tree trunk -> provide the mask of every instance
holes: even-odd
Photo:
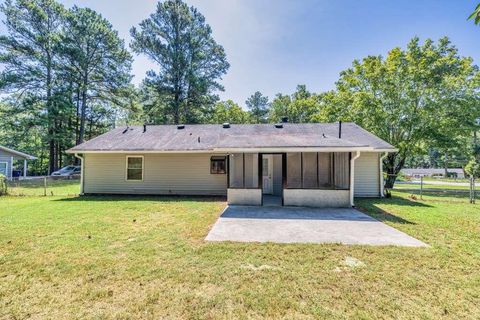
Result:
[[[80,114],[80,84],[77,84],[76,97],[76,110],[75,129],[75,138],[76,144],[77,146],[80,142],[79,143],[80,131],[79,125],[80,121],[79,122]]]
[[[88,77],[86,73],[84,76],[82,92],[82,102],[80,120],[79,140],[79,144],[83,143],[84,142],[85,130],[86,112],[87,106],[87,91]]]
[[[444,177],[447,178],[448,178],[448,153],[445,153],[444,158],[444,171],[445,169]]]
[[[47,95],[47,109],[48,128],[49,150],[49,166],[48,175],[57,170],[55,159],[55,149],[54,126],[54,113],[52,105],[52,72],[51,59],[49,54],[47,54],[47,75],[46,79]]]
[[[392,189],[397,178],[398,174],[404,166],[406,157],[402,156],[397,153],[392,153],[394,154],[390,154],[385,158],[384,163],[384,167],[387,173],[387,178],[385,179],[385,183],[384,187],[388,189]]]
[[[175,92],[174,101],[174,124],[179,124],[180,120],[180,94],[177,92]]]

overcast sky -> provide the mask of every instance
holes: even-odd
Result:
[[[226,90],[220,94],[222,99],[231,99],[243,106],[246,98],[257,90],[272,98],[277,92],[292,93],[297,84],[306,84],[309,89],[316,92],[332,89],[340,72],[350,66],[352,61],[370,55],[386,54],[392,48],[398,46],[404,47],[415,34],[423,40],[428,37],[436,40],[446,34],[458,48],[461,55],[473,57],[478,64],[480,57],[480,28],[466,20],[478,1],[468,0],[437,0],[433,1],[411,0],[396,1],[392,0],[353,1],[325,0],[187,0],[189,4],[198,8],[212,28],[214,37],[225,49],[231,67],[222,82]],[[129,29],[150,15],[155,9],[156,1],[150,0],[62,0],[67,7],[74,5],[89,7],[99,12],[111,22],[128,44],[130,40]],[[134,83],[138,84],[143,78],[146,71],[156,67],[146,57],[136,56],[133,67]]]

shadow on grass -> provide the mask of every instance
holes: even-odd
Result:
[[[192,202],[190,201],[199,202],[226,202],[226,196],[201,196],[203,195],[195,196],[171,195],[116,195],[106,194],[104,195],[86,195],[66,198],[56,199],[53,201],[72,202],[97,202],[120,201],[151,201],[174,202]]]
[[[357,205],[357,209],[365,213],[370,215],[376,219],[383,222],[388,222],[404,224],[417,224],[403,218],[390,213],[380,207],[379,205],[389,204],[399,206],[422,207],[432,207],[431,205],[400,197],[392,196],[391,198],[387,198],[357,199],[356,201]]]

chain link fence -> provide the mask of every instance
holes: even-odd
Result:
[[[426,196],[441,197],[452,197],[460,199],[465,199],[466,202],[475,203],[477,196],[477,190],[480,186],[474,179],[467,178],[461,179],[424,177],[412,178],[398,177],[392,190],[404,193],[408,193],[415,198],[422,199]]]
[[[30,177],[11,180],[7,182],[7,194],[11,196],[74,196],[79,194],[80,190],[80,181],[79,176],[67,177],[61,177],[43,176],[41,177]]]

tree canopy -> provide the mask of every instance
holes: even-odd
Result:
[[[187,4],[180,0],[168,0],[157,4],[155,12],[148,18],[141,22],[138,28],[134,27],[131,30],[132,41],[131,46],[132,50],[139,54],[144,54],[158,65],[159,69],[149,71],[143,85],[150,88],[147,93],[154,95],[155,104],[161,105],[148,111],[161,113],[163,118],[166,122],[173,123],[187,122],[192,123],[204,121],[203,117],[218,99],[214,92],[224,88],[218,81],[225,74],[229,67],[223,47],[216,43],[212,36],[212,30],[205,20],[204,16],[193,7],[189,8]],[[153,118],[159,118],[159,115],[149,114]]]
[[[245,103],[251,115],[252,120],[256,123],[267,123],[268,107],[268,97],[264,96],[258,91],[257,91],[246,100]]]
[[[123,109],[130,107],[131,90],[130,79],[131,57],[112,25],[93,10],[74,7],[68,10],[54,0],[7,0],[0,8],[5,17],[4,22],[7,28],[7,34],[0,36],[0,63],[4,68],[1,74],[0,90],[6,95],[0,107],[0,138],[2,143],[37,155],[39,160],[30,168],[38,172],[45,173],[54,171],[65,163],[72,161],[71,157],[65,156],[65,150],[83,141],[85,137],[90,138],[111,128],[119,114],[123,113]],[[49,149],[43,148],[46,143]]]
[[[231,100],[219,101],[218,93],[223,90],[221,80],[229,68],[224,48],[213,39],[212,30],[201,13],[181,0],[161,0],[152,14],[130,30],[132,38],[130,48],[134,53],[145,55],[156,64],[155,70],[148,71],[140,87],[131,85],[132,56],[110,22],[92,9],[75,7],[66,8],[56,0],[5,0],[0,9],[4,16],[6,32],[0,36],[0,143],[35,155],[39,158],[30,168],[31,172],[45,174],[76,160],[64,151],[120,124],[129,123],[167,124],[172,123],[274,123],[286,116],[294,123],[353,121],[398,148],[399,152],[385,157],[384,168],[388,174],[387,187],[392,186],[398,173],[405,165],[442,167],[463,166],[470,160],[480,163],[480,148],[477,137],[480,115],[479,101],[480,72],[471,58],[461,56],[447,37],[436,41],[413,38],[405,48],[393,48],[386,56],[374,55],[355,60],[349,68],[341,72],[333,90],[322,92],[310,92],[305,85],[298,85],[292,93],[277,93],[271,101],[258,90],[241,105]],[[480,4],[469,18],[480,24]]]
[[[429,145],[447,150],[459,145],[459,141],[475,128],[479,110],[475,105],[478,100],[479,78],[478,68],[474,65],[472,59],[460,57],[455,46],[446,38],[441,39],[436,43],[427,39],[422,45],[417,37],[409,42],[406,50],[395,48],[384,58],[380,56],[369,56],[360,61],[356,60],[351,67],[341,73],[336,92],[329,96],[318,116],[318,120],[334,120],[353,121],[398,148],[399,153],[389,154],[385,162],[385,168],[389,176],[386,186],[391,186],[408,157],[424,152]]]

